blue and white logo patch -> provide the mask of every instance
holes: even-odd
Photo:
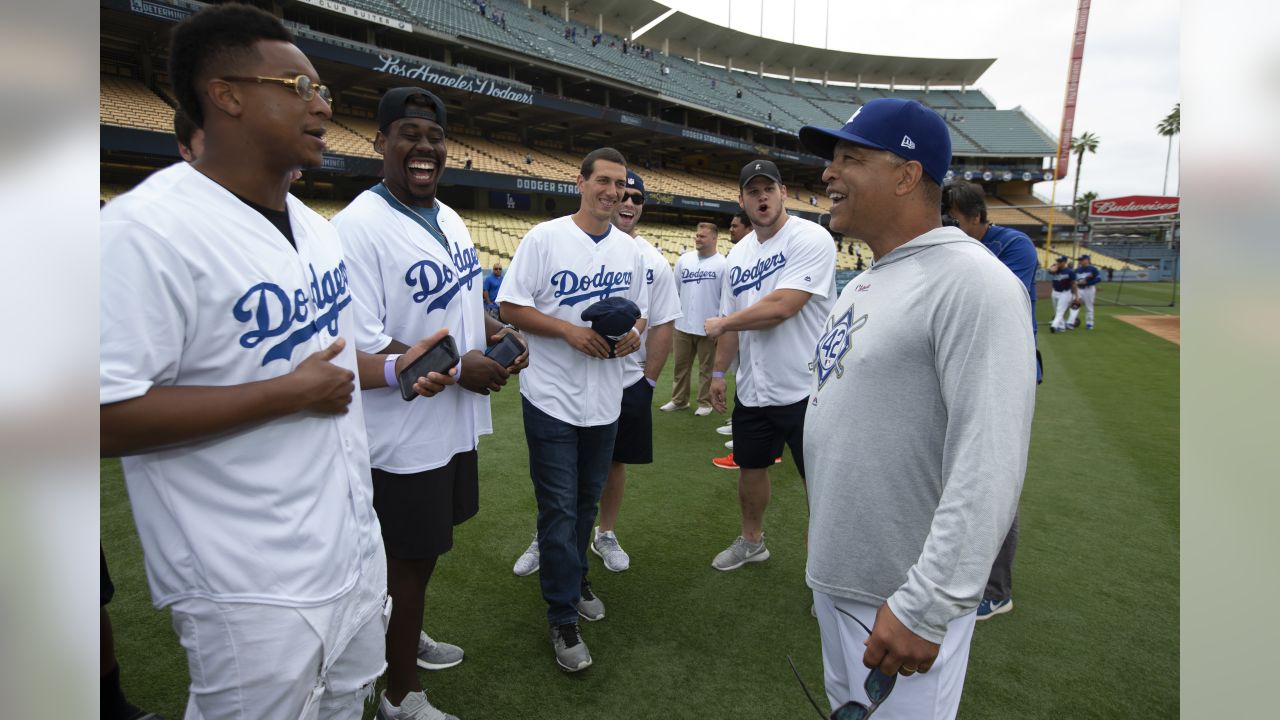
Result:
[[[843,361],[851,346],[852,334],[866,324],[869,315],[864,314],[855,321],[853,317],[854,306],[851,304],[848,310],[838,318],[833,318],[829,320],[827,329],[818,340],[814,358],[809,364],[809,369],[818,374],[818,390],[822,387],[833,373],[837,378],[842,377],[844,372]]]

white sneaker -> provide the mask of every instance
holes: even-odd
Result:
[[[629,555],[621,548],[614,531],[608,531],[601,533],[597,527],[594,532],[591,548],[594,553],[601,557],[606,568],[613,572],[621,572],[629,569]]]
[[[725,447],[730,450],[733,450],[733,446],[734,444],[732,440],[725,442]]]
[[[670,401],[660,407],[660,411],[665,412],[670,412],[688,409],[688,405],[677,406],[671,401]]]
[[[730,422],[724,425],[717,428],[716,431],[718,433],[724,435],[732,436],[732,423]]]
[[[712,408],[708,406],[700,406],[695,410],[694,415],[699,417],[706,416],[710,415],[712,412]]]
[[[536,533],[531,543],[518,559],[513,567],[513,571],[516,575],[521,577],[530,575],[539,570],[540,566],[540,551]]]
[[[384,691],[381,695],[378,710],[376,714],[376,720],[459,720],[456,716],[443,713],[432,705],[427,699],[424,693],[417,691],[406,694],[399,706],[392,706],[387,699]]]

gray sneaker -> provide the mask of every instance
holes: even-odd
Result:
[[[531,543],[518,559],[513,568],[513,572],[518,576],[527,576],[538,571],[540,567],[540,551],[536,533]]]
[[[576,622],[550,627],[550,635],[558,667],[567,672],[576,672],[589,667],[593,662]]]
[[[765,545],[763,536],[758,544],[747,542],[743,536],[738,536],[736,540],[725,550],[718,554],[713,561],[712,565],[716,570],[727,571],[734,570],[750,562],[761,562],[766,560],[771,556]]]
[[[421,668],[428,670],[441,670],[453,667],[461,663],[464,658],[464,652],[460,647],[448,643],[438,642],[429,637],[424,630],[420,635],[417,659],[417,665]]]
[[[614,531],[608,531],[601,533],[597,526],[591,546],[592,551],[603,559],[606,568],[613,572],[622,572],[629,568],[629,555],[621,548]]]
[[[577,611],[582,618],[589,621],[596,621],[605,618],[605,608],[602,601],[592,590],[590,582],[584,578],[580,587],[580,597],[576,604]]]
[[[406,694],[399,706],[392,706],[387,699],[384,690],[381,694],[377,712],[375,716],[375,720],[459,720],[456,716],[443,713],[432,705],[427,699],[425,693],[416,691]]]

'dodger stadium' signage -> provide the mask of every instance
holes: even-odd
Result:
[[[516,86],[503,83],[491,78],[465,74],[424,63],[414,65],[394,56],[379,54],[377,61],[371,68],[383,73],[511,101],[527,104],[533,104],[532,93]]]
[[[1093,200],[1090,204],[1089,217],[1134,219],[1179,214],[1180,197],[1148,196],[1124,196],[1115,198]]]

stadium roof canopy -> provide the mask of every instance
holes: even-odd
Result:
[[[766,73],[789,77],[794,70],[796,78],[882,85],[937,86],[972,86],[994,62],[995,58],[963,59],[902,57],[844,52],[784,42],[738,31],[677,11],[638,39],[650,48],[661,49],[665,41],[668,53],[725,66],[731,64],[736,69],[759,71],[762,63]],[[595,27],[597,18],[601,18],[606,31],[625,36],[655,20],[671,8],[653,0],[570,0],[568,4],[579,20]],[[559,3],[549,3],[548,8],[557,7]]]

